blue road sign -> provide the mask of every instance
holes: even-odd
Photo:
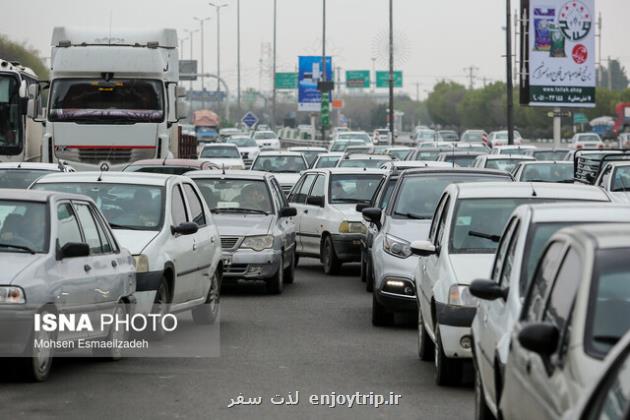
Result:
[[[240,121],[249,128],[251,128],[256,125],[259,121],[258,117],[254,114],[252,112],[247,112]]]

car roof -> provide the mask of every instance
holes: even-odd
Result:
[[[588,244],[594,248],[599,249],[625,248],[630,247],[630,223],[601,223],[597,224],[581,224],[563,229],[555,235],[561,236],[563,235],[572,236],[582,243]]]
[[[62,172],[60,169],[59,164],[55,163],[26,162],[2,162],[0,165],[0,169],[15,169],[34,170],[38,170],[57,171]]]
[[[135,161],[127,166],[171,166],[194,167],[200,168],[203,166],[208,164],[208,161],[199,160],[191,159],[147,159]]]
[[[235,144],[227,142],[228,143],[210,143],[204,144],[203,148],[207,148],[224,147],[229,147],[238,148]]]
[[[615,167],[626,166],[630,166],[630,161],[609,161],[605,163],[607,164],[607,165]]]
[[[347,156],[344,160],[391,160],[391,156],[387,155],[377,155],[361,153],[355,153]]]
[[[510,149],[537,149],[537,146],[533,145],[502,145],[498,146],[496,146],[493,148],[497,150]]]
[[[285,151],[261,151],[258,155],[258,157],[265,156],[303,156],[301,152]]]
[[[290,151],[294,151],[298,152],[303,151],[327,151],[327,149],[322,147],[290,147],[286,150]]]
[[[342,168],[337,167],[335,168],[314,168],[303,172],[327,172],[332,175],[341,174],[386,174],[389,172],[387,170],[374,168]]]
[[[567,152],[575,149],[571,149],[566,147],[553,147],[549,148],[538,148],[533,152],[550,152],[554,151],[563,152]]]
[[[593,220],[594,222],[607,221],[630,222],[630,205],[624,204],[614,204],[603,202],[597,202],[581,203],[577,206],[573,203],[566,203],[559,202],[555,203],[525,204],[523,210],[531,212],[531,219],[533,223],[560,222],[578,222],[582,220]]]
[[[449,163],[445,163],[449,166],[439,167],[430,167],[405,170],[405,175],[417,175],[437,173],[440,174],[472,174],[496,176],[504,178],[510,179],[510,174],[504,171],[491,169],[463,167],[454,167]]]
[[[446,151],[439,154],[448,157],[448,156],[459,157],[474,156],[474,157],[483,155],[486,153],[475,151],[456,151],[452,152]]]
[[[488,159],[489,160],[516,160],[520,159],[525,160],[536,160],[531,156],[526,155],[510,154],[488,154],[486,155],[479,155]]]
[[[407,161],[403,160],[392,160],[386,164],[391,165],[396,168],[402,166],[406,166],[412,168],[439,167],[452,167],[452,164],[447,162],[430,161],[422,160],[411,160]]]
[[[261,180],[265,178],[269,178],[273,177],[273,174],[268,172],[245,170],[228,170],[224,171],[220,170],[204,170],[202,171],[193,171],[185,174],[185,176],[192,178],[190,179],[203,178],[227,178],[254,179]]]
[[[609,202],[611,198],[600,188],[592,186],[567,184],[543,183],[519,182],[508,183],[504,182],[488,182],[486,183],[475,183],[453,184],[447,188],[453,190],[459,198],[542,198],[565,200],[575,199],[577,197],[582,200],[603,201]]]
[[[89,183],[100,182],[112,184],[130,184],[159,186],[164,186],[173,178],[181,178],[184,180],[188,178],[182,176],[139,172],[98,172],[81,172],[71,173],[49,174],[38,179],[35,183]]]
[[[344,154],[344,152],[325,152],[327,153],[322,153],[318,155],[318,159],[320,157],[342,157]]]
[[[571,161],[559,160],[532,160],[534,161],[527,160],[529,161],[524,161],[519,163],[519,165],[523,165],[523,166],[527,165],[529,166],[556,164],[568,165],[572,166],[575,164]]]
[[[86,201],[92,201],[90,198],[85,196],[76,194],[52,191],[36,190],[10,189],[0,189],[0,200],[32,201],[35,202],[46,202],[52,199],[60,200],[67,199],[77,200],[78,199]]]

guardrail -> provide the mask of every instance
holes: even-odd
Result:
[[[312,140],[295,139],[285,138],[281,138],[280,140],[282,148],[295,147],[323,147],[328,148],[330,144],[330,141]]]

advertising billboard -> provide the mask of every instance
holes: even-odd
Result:
[[[306,112],[320,112],[321,108],[321,93],[318,89],[318,83],[323,80],[322,61],[322,56],[299,56],[298,87],[298,110]],[[326,80],[332,80],[333,76],[332,71],[332,59],[329,55],[326,59]]]
[[[522,0],[523,19],[528,23],[528,30],[522,41],[522,52],[521,103],[533,106],[571,107],[595,107],[596,70],[595,61],[595,0]]]

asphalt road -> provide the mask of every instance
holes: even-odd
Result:
[[[433,384],[433,365],[418,360],[416,354],[416,334],[413,319],[400,319],[393,328],[374,328],[370,322],[371,298],[358,278],[359,266],[346,267],[341,276],[325,277],[317,261],[303,258],[297,271],[296,283],[288,286],[280,297],[265,295],[260,287],[253,285],[225,291],[222,302],[221,327],[221,357],[196,359],[125,359],[116,363],[85,359],[56,359],[49,381],[41,384],[28,384],[8,381],[0,382],[0,402],[3,412],[0,418],[24,419],[97,419],[101,418],[136,419],[319,419],[323,418],[360,419],[385,418],[408,419],[454,419],[471,418],[475,409],[472,388],[439,388]],[[310,404],[310,395],[333,394],[400,394],[399,404],[378,407],[361,406],[332,408]],[[261,405],[227,407],[241,393],[245,398],[262,396]],[[299,391],[298,405],[274,405],[269,400],[277,394],[294,396]]]

